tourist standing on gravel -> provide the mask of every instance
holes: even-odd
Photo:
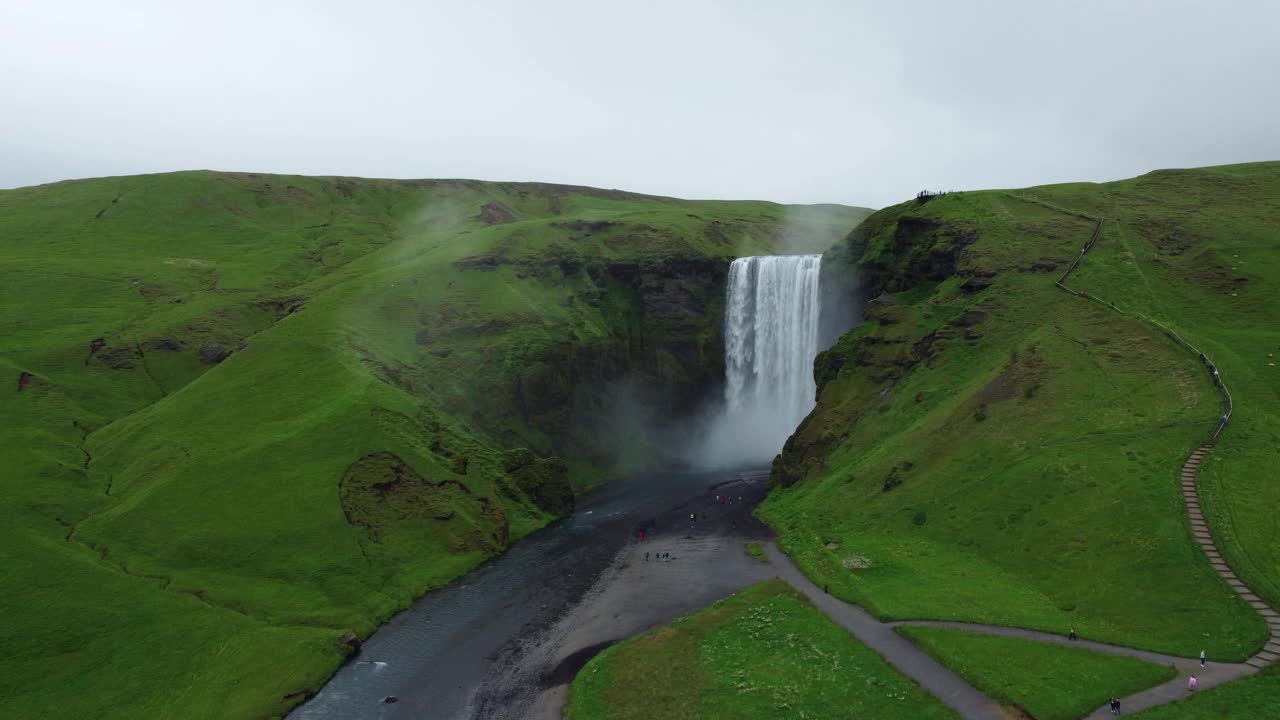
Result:
[[[1200,667],[1204,668],[1206,663],[1206,652],[1202,649],[1199,656],[1200,662]]]

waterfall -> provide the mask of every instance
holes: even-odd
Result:
[[[818,348],[820,255],[746,257],[734,261],[729,270],[725,331],[726,390],[725,440],[734,443],[746,459],[769,459],[781,449],[784,442],[813,407],[816,390],[812,364]]]

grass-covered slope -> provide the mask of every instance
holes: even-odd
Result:
[[[1213,525],[1238,571],[1274,602],[1280,599],[1280,556],[1274,507],[1280,496],[1267,458],[1275,458],[1280,372],[1270,354],[1280,354],[1280,293],[1280,163],[1162,172],[1123,182],[957,193],[885,209],[865,221],[827,262],[860,266],[870,297],[866,320],[818,358],[819,402],[773,466],[777,488],[761,511],[780,531],[782,545],[810,574],[839,594],[887,617],[958,619],[1038,628],[1192,656],[1206,643],[1217,657],[1241,659],[1265,641],[1264,623],[1217,578],[1190,539],[1176,476],[1180,462],[1211,432],[1223,408],[1199,360],[1142,319],[1056,289],[1053,282],[1091,236],[1097,223],[1076,213],[1108,218],[1100,239],[1071,280],[1073,286],[1164,322],[1211,355],[1236,397],[1236,417],[1207,464]]]
[[[565,717],[574,720],[649,718],[746,720],[784,717],[851,718],[955,718],[956,714],[827,618],[803,596],[780,580],[771,580],[752,587],[672,624],[605,650],[582,669],[571,686]]]
[[[1010,717],[1026,716],[1040,720],[1075,720],[1106,704],[1111,697],[1124,697],[1173,678],[1176,674],[1173,667],[1153,664],[1131,657],[1108,655],[1079,648],[1064,647],[1024,639],[982,634],[947,628],[900,626],[898,631],[987,695],[1011,707]]]
[[[645,457],[644,443],[622,448],[616,439],[637,433],[607,421],[614,399],[679,411],[718,380],[720,291],[729,259],[804,237],[818,246],[847,232],[864,213],[848,208],[787,208],[767,203],[691,202],[582,188],[461,181],[378,181],[194,172],[71,182],[0,192],[0,374],[10,386],[0,397],[0,609],[7,621],[0,633],[0,717],[256,717],[281,712],[320,684],[361,636],[424,590],[441,584],[572,507],[572,485],[585,486]]]

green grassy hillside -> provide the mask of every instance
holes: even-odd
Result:
[[[980,690],[1010,708],[1009,717],[1027,716],[1039,720],[1075,720],[1106,704],[1111,697],[1123,697],[1169,680],[1177,676],[1174,667],[1153,664],[1131,657],[1108,655],[1080,648],[1058,646],[1024,639],[976,633],[947,628],[899,626],[898,631]]]
[[[675,719],[769,719],[781,717],[862,718],[956,718],[956,714],[814,608],[807,598],[781,581],[770,579],[672,624],[604,650],[581,670],[571,686],[565,717],[571,720],[668,718]]]
[[[1240,659],[1263,644],[1264,623],[1213,574],[1204,556],[1191,542],[1177,480],[1179,463],[1209,435],[1224,410],[1198,358],[1136,314],[1126,314],[1055,288],[1054,281],[1091,237],[1098,217],[1108,218],[1098,244],[1072,278],[1072,286],[1159,321],[1203,348],[1218,365],[1236,400],[1235,417],[1204,471],[1213,530],[1239,573],[1273,604],[1280,602],[1280,523],[1273,512],[1280,489],[1269,466],[1280,447],[1280,369],[1274,365],[1280,346],[1280,162],[1196,170],[1161,171],[1123,182],[957,193],[890,207],[870,217],[826,262],[860,266],[870,295],[866,321],[818,358],[819,403],[774,464],[774,490],[761,512],[780,531],[782,546],[819,582],[886,617],[957,619],[1044,629],[1191,656],[1205,644],[1216,657]]]
[[[650,450],[632,427],[608,419],[623,398],[660,412],[687,409],[720,380],[722,282],[730,258],[807,240],[817,250],[846,233],[866,212],[850,208],[791,208],[760,202],[692,202],[583,188],[462,181],[384,181],[192,172],[71,182],[0,192],[0,369],[11,389],[0,395],[0,551],[6,571],[1,581],[0,717],[255,717],[280,713],[322,682],[360,637],[426,589],[440,585],[573,507],[573,492],[644,461]]]

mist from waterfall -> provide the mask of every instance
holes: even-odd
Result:
[[[726,302],[725,339],[726,386],[723,407],[706,431],[699,457],[700,464],[714,466],[757,464],[770,461],[814,405],[816,388],[813,376],[813,361],[818,349],[820,255],[745,257],[732,262],[729,273]]]

